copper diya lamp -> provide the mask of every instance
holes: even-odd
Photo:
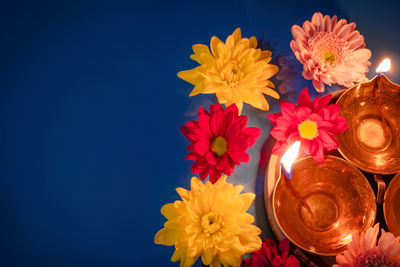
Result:
[[[385,220],[388,228],[390,232],[391,232],[396,236],[400,236],[400,173],[397,173],[392,179],[386,191],[384,201],[383,207]]]
[[[400,86],[391,82],[383,73],[387,71],[390,66],[390,61],[384,60],[377,70],[378,75],[371,80],[357,85],[346,90],[339,98],[337,102],[340,105],[341,109],[339,114],[345,118],[350,127],[349,129],[338,136],[339,144],[338,150],[344,158],[355,165],[359,168],[370,173],[387,174],[391,174],[400,171],[400,128]]]
[[[356,231],[363,231],[372,226],[375,220],[376,212],[375,196],[370,185],[362,173],[350,163],[342,159],[328,155],[323,163],[316,162],[310,157],[303,158],[294,162],[293,167],[292,178],[288,180],[284,164],[282,164],[283,170],[275,187],[272,198],[273,213],[279,228],[288,239],[297,246],[311,253],[327,256],[336,255],[345,250],[346,246],[352,239],[352,234]],[[286,152],[281,160],[285,160]],[[292,155],[291,160],[296,159]]]

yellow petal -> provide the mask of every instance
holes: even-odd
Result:
[[[238,114],[240,115],[242,111],[243,106],[243,102],[237,102],[235,103],[238,109]]]
[[[249,39],[249,47],[252,48],[257,48],[257,41],[255,37],[254,36],[250,38]]]
[[[213,256],[212,249],[206,249],[203,253],[201,257],[202,259],[203,264],[206,265],[210,265],[213,258]]]
[[[169,204],[165,204],[161,209],[161,213],[164,217],[168,219],[168,220],[173,218],[179,216],[179,214],[176,209],[174,205],[174,203],[167,203]]]
[[[168,246],[171,246],[175,244],[175,243],[181,235],[182,233],[182,231],[176,231],[176,230],[164,228],[157,232],[154,241],[155,244],[160,244]]]
[[[239,28],[237,28],[233,33],[232,35],[234,39],[235,43],[235,44],[239,42],[241,39],[241,29]]]
[[[223,43],[222,42],[218,37],[214,36],[211,38],[210,45],[211,51],[213,56],[215,57],[219,57],[217,49],[219,44]]]
[[[251,193],[243,193],[245,194],[241,194],[240,197],[242,198],[243,202],[243,207],[242,211],[245,212],[249,209],[251,205],[255,198],[255,194]]]
[[[240,256],[242,255],[239,255],[239,257],[231,251],[229,251],[219,254],[219,258],[222,264],[223,262],[224,266],[226,264],[233,266],[240,266]]]
[[[172,263],[173,262],[177,262],[178,261],[185,255],[186,249],[175,249],[175,250],[171,258]]]
[[[183,188],[179,187],[177,188],[176,189],[177,193],[179,194],[182,199],[183,200],[187,201],[188,200],[190,195],[190,191],[189,191]]]
[[[270,88],[263,88],[262,91],[262,93],[266,94],[276,99],[279,99],[280,97],[278,93],[274,90]]]
[[[271,51],[266,50],[262,51],[259,59],[259,60],[263,60],[267,61],[267,64],[271,59],[271,55],[272,55]]]
[[[206,63],[213,58],[212,57],[212,56],[208,47],[208,46],[201,44],[197,44],[192,46],[193,50],[195,54],[191,55],[190,57],[191,59],[196,61],[200,64],[202,64]]]
[[[204,78],[201,73],[202,67],[203,66],[200,66],[193,69],[184,71],[181,71],[176,75],[180,78],[194,85],[196,85],[203,81],[204,79]]]
[[[204,82],[201,82],[197,84],[189,95],[190,97],[201,93],[204,93],[205,86]]]
[[[204,185],[197,177],[193,176],[191,180],[191,190],[194,191],[199,191],[203,192],[204,188]]]
[[[263,78],[266,79],[270,78],[271,77],[276,74],[279,70],[278,66],[271,64],[267,64],[265,68],[264,66],[264,74]]]

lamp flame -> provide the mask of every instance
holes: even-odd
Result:
[[[301,142],[299,141],[295,141],[291,146],[284,154],[281,159],[280,164],[283,171],[287,178],[291,179],[292,177],[292,165],[293,163],[296,159],[298,155],[299,149],[300,151]]]
[[[376,71],[377,74],[385,73],[388,72],[391,66],[391,60],[389,58],[385,58],[380,64],[377,68]]]

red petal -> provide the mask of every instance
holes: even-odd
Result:
[[[275,126],[276,124],[276,122],[279,117],[283,115],[280,113],[271,113],[273,114],[268,114],[268,117],[272,124],[273,123]]]
[[[302,121],[306,120],[311,113],[311,108],[300,106],[296,114],[296,119],[297,117],[298,122],[302,122]]]
[[[209,141],[207,139],[203,139],[193,144],[194,151],[198,153],[198,154],[202,156],[206,154],[209,150],[209,145],[210,147]]]
[[[214,169],[216,168],[211,168],[209,172],[209,178],[210,182],[214,184],[221,176],[222,175],[222,171],[218,170]]]
[[[318,137],[322,142],[326,150],[330,151],[331,150],[336,149],[338,145],[338,141],[331,136],[325,131],[324,130],[320,130],[319,132],[319,136]]]
[[[216,165],[217,163],[217,159],[215,155],[213,154],[215,153],[209,152],[206,155],[206,159],[209,164],[212,165]]]
[[[231,159],[236,165],[240,165],[240,162],[248,162],[249,160],[249,155],[245,152],[228,151],[227,153],[228,155]]]
[[[282,253],[287,252],[289,249],[289,240],[286,238],[282,240],[279,245],[279,248]]]
[[[330,94],[320,98],[320,99],[318,97],[314,99],[313,103],[313,112],[317,112],[322,109],[326,107],[329,103],[332,97],[332,95]],[[319,99],[317,101],[316,99],[318,98]]]
[[[202,108],[199,109],[198,122],[199,128],[200,128],[202,132],[202,136],[206,138],[211,138],[213,137],[209,126],[210,122],[210,117],[207,111]]]
[[[324,147],[322,142],[318,139],[316,139],[318,142],[318,147],[316,151],[312,155],[313,159],[318,162],[323,162],[324,160]]]
[[[285,101],[280,101],[281,108],[281,112],[283,116],[287,116],[292,117],[294,116],[294,112],[296,108],[296,105],[292,103]]]
[[[236,105],[237,104],[232,103],[234,104],[232,104],[228,107],[226,108],[225,113],[233,112],[234,114],[238,114],[238,109]]]
[[[204,181],[208,176],[209,172],[209,169],[206,169],[206,170],[200,173],[199,172],[200,179]]]
[[[286,261],[285,265],[283,266],[286,267],[300,267],[300,263],[295,256],[291,255],[290,255]]]
[[[283,155],[286,150],[287,150],[289,146],[286,141],[287,140],[279,140],[281,141],[277,141],[274,146],[272,150],[272,153],[276,155]]]
[[[216,167],[219,171],[220,170],[227,168],[230,169],[229,162],[226,154],[224,154],[220,159]]]
[[[312,107],[311,104],[311,99],[308,93],[308,89],[306,86],[301,92],[299,95],[298,102],[298,106],[302,106],[310,108]]]
[[[223,111],[221,110],[213,110],[215,111],[211,113],[210,120],[210,129],[214,136],[223,136],[225,132],[225,129]]]
[[[199,173],[204,172],[207,168],[208,170],[209,165],[205,160],[201,159],[196,161],[195,161],[192,166],[191,169],[192,172],[195,173]]]
[[[186,160],[196,160],[200,158],[201,156],[197,154],[198,153],[191,151],[193,152],[189,152],[185,157]]]

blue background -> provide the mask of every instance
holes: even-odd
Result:
[[[209,43],[211,36],[216,35],[224,39],[240,26],[244,36],[262,38],[273,53],[273,62],[279,64],[279,57],[293,58],[289,45],[291,38],[290,28],[294,24],[301,24],[316,11],[354,21],[373,53],[371,60],[373,70],[383,57],[390,56],[394,66],[389,76],[393,82],[400,83],[400,44],[398,6],[394,1],[381,1],[371,4],[366,1],[291,1],[287,0],[273,1],[250,0],[246,1],[129,1],[1,1],[0,7],[0,266],[179,266],[169,262],[174,248],[153,244],[154,235],[162,226],[165,220],[159,212],[162,205],[178,198],[175,187],[189,187],[191,162],[184,160],[186,141],[177,128],[194,117],[199,106],[207,107],[216,100],[211,96],[187,97],[192,86],[176,77],[176,72],[197,66],[189,57],[193,43]],[[249,126],[259,126],[264,132],[254,147],[249,150],[253,161],[237,168],[230,182],[245,184],[245,192],[257,192],[257,201],[250,210],[256,217],[256,223],[264,230],[263,237],[270,235],[262,205],[262,191],[263,175],[259,170],[260,151],[271,127],[264,112],[246,106],[244,112],[250,117]],[[297,74],[290,81],[295,93],[286,97],[295,100],[297,92],[310,83]],[[272,105],[271,112],[279,110],[278,101],[266,97]],[[301,70],[301,65],[294,60],[294,69]],[[278,86],[281,82],[274,77],[273,80]]]

